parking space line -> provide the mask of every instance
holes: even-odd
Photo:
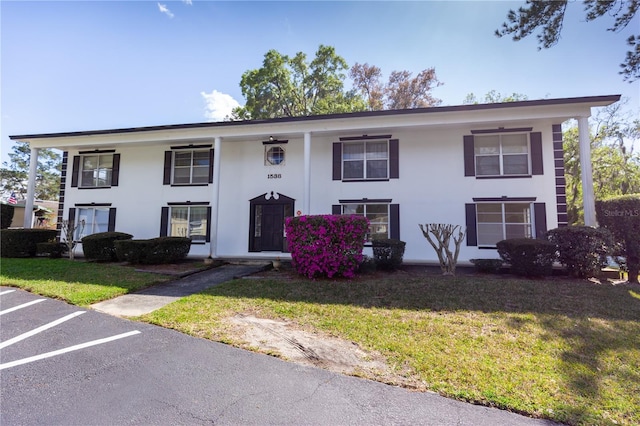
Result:
[[[11,345],[46,330],[62,323],[78,316],[85,313],[87,311],[78,311],[61,318],[30,331],[10,339],[4,342],[0,343],[0,349]]]
[[[0,370],[1,370],[48,358],[70,352],[113,341],[142,333],[140,331],[136,330],[105,338],[96,340],[50,352],[14,361],[2,364],[0,364]]]
[[[4,290],[6,291],[1,291],[0,294],[0,296],[11,293],[17,291],[15,290]]]
[[[0,315],[2,315],[33,305],[37,303],[45,301],[47,299],[37,299],[39,300],[34,300],[30,302],[25,303],[21,305],[16,306],[2,311],[0,311]]]

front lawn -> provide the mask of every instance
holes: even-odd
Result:
[[[357,343],[363,348],[380,352],[399,373],[406,370],[423,381],[428,389],[452,397],[573,424],[640,424],[640,288],[636,286],[601,284],[569,279],[523,280],[497,276],[463,276],[455,278],[399,272],[388,275],[363,276],[354,280],[311,280],[272,273],[266,279],[236,280],[183,299],[144,317],[147,321],[197,336],[239,345],[225,327],[225,319],[238,313],[292,321],[307,329],[315,328]]]
[[[63,300],[76,305],[85,306],[138,290],[154,284],[171,280],[170,276],[135,271],[133,267],[127,267],[115,264],[91,263],[77,260],[38,258],[1,258],[0,263],[0,285],[15,286],[34,293]]]

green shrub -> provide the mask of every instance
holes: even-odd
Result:
[[[42,242],[37,244],[37,248],[36,255],[48,255],[49,258],[58,258],[62,257],[62,254],[68,251],[66,244],[58,242]]]
[[[587,226],[569,226],[553,229],[547,232],[546,237],[556,248],[559,262],[565,266],[569,274],[575,277],[586,278],[598,275],[602,268],[606,263],[606,257],[612,249],[613,241],[611,233],[607,230],[603,228],[595,228]]]
[[[0,204],[0,229],[4,229],[8,228],[11,224],[14,214],[15,209],[13,205],[5,204]]]
[[[611,198],[596,202],[596,209],[597,219],[601,227],[608,229],[612,234],[619,251],[615,255],[623,256],[629,273],[629,282],[638,283],[638,276],[640,272],[640,193]]]
[[[1,256],[9,258],[28,257],[32,257],[37,254],[37,243],[48,242],[56,239],[56,230],[44,229],[4,229],[0,234],[0,248]]]
[[[119,240],[114,242],[114,244],[118,260],[132,263],[151,264],[160,264],[173,263],[183,259],[188,255],[191,245],[191,241],[189,238],[177,237],[161,237],[157,238],[144,240]]]
[[[132,235],[120,232],[105,232],[88,235],[81,240],[84,256],[88,259],[106,262],[111,262],[117,260],[114,244],[114,241],[131,239]]]
[[[406,242],[394,239],[380,239],[378,240],[373,240],[372,245],[374,260],[377,267],[383,270],[389,270],[394,271],[400,267],[403,261],[403,257],[405,250]]]
[[[518,238],[499,241],[497,245],[498,252],[500,256],[506,263],[510,264],[510,272],[516,275],[527,276],[539,276],[550,275],[552,272],[552,268],[556,255],[556,250],[555,245],[546,240],[525,238]]]
[[[504,263],[502,259],[470,259],[470,262],[474,265],[477,272],[486,273],[495,273],[499,272],[502,267]]]

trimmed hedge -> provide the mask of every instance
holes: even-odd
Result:
[[[370,222],[365,217],[353,215],[316,215],[314,216],[303,216],[287,218],[285,224],[288,244],[291,254],[293,266],[297,272],[310,278],[325,276],[330,278],[336,276],[353,277],[363,259],[362,253]]]
[[[191,244],[191,239],[182,237],[161,237],[145,240],[119,240],[114,242],[116,254],[119,261],[126,261],[135,264],[162,264],[173,263],[186,258],[190,250]]]
[[[403,261],[403,257],[405,250],[406,242],[394,239],[380,239],[378,240],[373,240],[372,245],[374,260],[377,267],[383,270],[387,270],[394,271],[400,267]]]
[[[478,272],[485,273],[498,273],[502,267],[504,263],[502,259],[470,259],[470,261],[475,267]]]
[[[115,249],[114,242],[120,240],[127,240],[132,238],[133,236],[129,234],[120,232],[104,232],[100,233],[92,234],[81,239],[83,251],[85,258],[105,262],[111,262],[117,260]]]
[[[62,257],[62,254],[68,251],[67,245],[65,243],[55,242],[44,242],[40,243],[37,243],[37,255],[46,255],[50,258],[58,258]]]
[[[538,276],[551,275],[553,263],[556,256],[556,246],[547,240],[526,238],[518,238],[499,241],[496,245],[500,256],[503,260],[511,266],[510,270],[512,274],[523,276]]]
[[[0,252],[2,257],[12,258],[27,257],[32,257],[36,255],[37,251],[37,244],[40,243],[54,241],[56,237],[57,231],[48,229],[41,229],[5,229],[0,232]]]
[[[580,278],[586,278],[597,276],[606,264],[606,257],[612,250],[613,241],[611,233],[607,230],[603,228],[595,228],[587,226],[569,226],[553,229],[547,232],[546,237],[549,241],[555,245],[558,255],[559,262],[565,266],[570,275]]]
[[[596,211],[597,219],[601,227],[608,229],[613,235],[614,240],[617,244],[617,252],[613,255],[624,256],[626,260],[626,265],[629,275],[629,282],[634,283],[638,283],[638,276],[640,272],[640,194],[629,194],[600,201],[596,201]]]
[[[0,204],[0,229],[7,229],[11,224],[14,214],[15,209],[13,205],[5,204]]]

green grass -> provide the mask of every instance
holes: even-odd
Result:
[[[362,347],[381,352],[398,372],[408,372],[426,383],[427,388],[448,396],[573,424],[640,424],[640,292],[637,286],[598,284],[585,281],[562,279],[541,281],[471,276],[454,278],[426,275],[422,277],[400,273],[365,277],[350,281],[313,281],[302,279],[237,280],[180,300],[142,318],[147,321],[209,339],[238,344],[226,330],[222,319],[241,312],[268,318],[291,320],[307,328],[316,328],[358,343]]]
[[[85,306],[131,292],[161,282],[168,281],[171,277],[150,273],[136,272],[133,268],[113,264],[91,263],[76,260],[39,258],[28,258],[24,259],[10,258],[1,258],[0,263],[0,284],[6,286],[12,286],[45,296],[60,299],[76,305]]]

